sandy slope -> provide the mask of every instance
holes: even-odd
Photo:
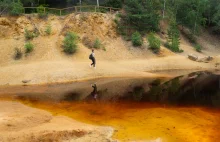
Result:
[[[153,54],[151,50],[150,51],[145,38],[144,46],[137,48],[133,47],[131,43],[124,40],[116,34],[116,29],[113,21],[114,16],[106,14],[81,14],[75,15],[73,14],[66,17],[49,16],[48,20],[40,20],[35,16],[24,16],[16,18],[7,17],[0,18],[0,28],[2,32],[0,38],[0,72],[1,76],[0,81],[0,85],[9,84],[22,84],[22,80],[31,80],[31,84],[60,82],[71,81],[82,79],[109,76],[146,76],[150,77],[158,76],[146,72],[158,70],[189,69],[217,69],[216,63],[219,63],[219,54],[220,52],[218,48],[219,42],[213,38],[207,40],[207,33],[201,37],[199,41],[204,41],[205,47],[203,53],[197,53],[189,42],[182,37],[180,46],[185,52],[178,54],[173,53],[162,46],[160,54],[158,55]],[[13,60],[15,46],[16,47],[21,48],[24,54],[24,46],[25,42],[24,33],[25,28],[32,30],[36,27],[40,33],[39,37],[35,38],[31,41],[35,47],[34,51],[28,55],[24,55],[21,60]],[[64,34],[68,31],[77,32],[80,37],[78,52],[71,56],[66,55],[62,51],[62,42]],[[87,37],[93,39],[98,37],[102,42],[106,49],[106,51],[101,50],[96,50],[97,66],[96,70],[89,68],[90,60],[87,58],[91,51],[82,42],[83,37]],[[187,59],[187,55],[192,53],[198,55],[199,57],[210,56],[216,57],[216,59],[210,63],[200,63],[191,61]],[[44,32],[45,28],[49,23],[52,28],[52,35],[46,37]],[[165,38],[161,36],[161,40],[165,40]],[[215,44],[215,46],[210,45]]]
[[[101,127],[85,124],[79,122],[63,116],[54,116],[49,113],[45,111],[28,107],[20,103],[7,101],[0,101],[0,142],[16,142],[20,141],[24,142],[55,141],[69,141],[80,142],[89,141],[93,142],[100,141],[107,142],[111,141],[110,138],[113,132],[113,129],[109,127]]]

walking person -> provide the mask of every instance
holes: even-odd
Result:
[[[90,54],[89,59],[92,60],[92,65],[91,63],[90,67],[94,66],[92,67],[96,68],[95,64],[96,65],[95,55],[94,50],[95,49],[92,49],[92,53]]]

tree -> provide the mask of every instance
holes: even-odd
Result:
[[[176,52],[180,52],[179,46],[180,44],[180,35],[175,19],[173,19],[170,21],[170,25],[168,31],[168,48],[173,51]]]
[[[177,20],[178,23],[183,25],[189,28],[193,34],[193,35],[198,34],[201,26],[205,26],[206,18],[203,16],[207,8],[208,2],[208,0],[189,0],[185,1],[181,0],[179,2],[178,0],[176,16]]]
[[[159,30],[158,24],[159,25],[160,16],[159,11],[161,7],[160,6],[160,1],[158,0],[127,0],[125,4],[125,8],[126,14],[124,15],[122,15],[122,20],[127,24],[133,28],[138,31],[155,31]]]

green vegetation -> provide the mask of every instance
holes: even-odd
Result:
[[[17,16],[23,13],[24,10],[23,5],[20,1],[21,0],[19,0],[16,2],[13,1],[10,6],[10,14],[14,16]]]
[[[132,42],[133,46],[141,46],[143,43],[142,37],[140,33],[136,31],[136,33],[135,31],[132,35]]]
[[[34,32],[28,31],[30,30],[25,29],[25,36],[26,40],[30,40],[34,38],[36,36]]]
[[[158,52],[160,49],[161,42],[160,41],[157,37],[155,37],[154,33],[150,33],[148,36],[148,39],[147,37],[149,44],[150,48],[156,52]]]
[[[51,25],[47,25],[46,30],[45,28],[45,33],[48,35],[50,35],[52,31],[52,29]]]
[[[29,53],[33,51],[34,47],[34,46],[31,42],[27,42],[24,47],[25,47],[26,53]]]
[[[170,49],[171,51],[175,52],[179,52],[183,51],[179,49],[180,41],[179,43],[180,38],[180,34],[176,23],[173,19],[170,23],[170,25],[168,31],[168,41],[166,45],[166,47]]]
[[[197,52],[201,52],[202,49],[200,45],[198,44],[197,44],[193,47],[195,48]]]
[[[45,10],[46,10],[46,7],[42,5],[41,5],[37,7],[37,11],[39,18],[45,19],[45,17],[46,19],[48,15]]]
[[[64,41],[63,42],[64,52],[68,54],[72,54],[76,52],[78,47],[77,45],[78,41],[78,37],[76,33],[70,32],[68,32],[65,37]]]
[[[22,55],[22,53],[21,49],[17,48],[15,48],[15,50],[14,59],[17,60],[21,59]]]
[[[98,49],[100,49],[102,45],[99,39],[97,37],[96,40],[94,42],[93,48]]]

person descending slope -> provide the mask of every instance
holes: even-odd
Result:
[[[92,53],[90,54],[89,59],[92,60],[92,65],[91,63],[90,67],[94,66],[92,67],[96,68],[95,64],[96,65],[95,55],[94,50],[95,49],[92,49]]]

